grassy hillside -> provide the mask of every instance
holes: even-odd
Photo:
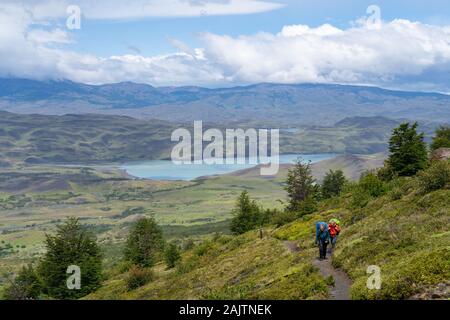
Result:
[[[441,297],[432,292],[437,286],[446,288],[448,296],[450,272],[450,243],[448,223],[450,215],[450,189],[443,189],[427,193],[421,192],[417,178],[404,178],[387,187],[389,191],[383,196],[369,199],[364,205],[354,199],[360,196],[349,188],[341,197],[321,202],[319,211],[279,228],[269,227],[264,230],[264,239],[258,239],[258,231],[252,231],[237,237],[221,236],[208,240],[185,252],[177,269],[167,271],[162,263],[158,265],[152,282],[138,289],[129,291],[126,286],[127,273],[122,273],[118,267],[110,273],[110,277],[99,291],[86,298],[90,299],[253,299],[257,298],[280,299],[292,299],[327,298],[334,279],[324,278],[313,264],[317,251],[313,244],[315,225],[316,221],[339,217],[343,228],[332,262],[335,267],[344,270],[352,280],[351,299],[403,299],[430,292],[429,298]],[[381,270],[381,290],[369,290],[366,285],[369,276],[366,272],[369,265],[377,265]],[[297,245],[296,249],[289,248],[293,241]]]
[[[419,193],[414,189],[409,189],[405,184],[403,192],[395,189],[385,196],[371,201],[363,208],[354,208],[350,205],[351,199],[344,197],[326,204],[315,218],[324,220],[338,215],[343,225],[343,231],[333,258],[333,265],[345,271],[353,281],[350,294],[353,299],[404,299],[428,290],[439,283],[445,284],[448,292],[450,275],[450,243],[448,223],[450,216],[450,190],[440,190],[424,195]],[[304,222],[298,221],[280,229],[276,235],[281,239],[305,241],[305,233],[312,237],[311,231],[306,233]],[[381,290],[367,290],[366,283],[369,276],[366,272],[369,265],[380,266],[382,283]]]
[[[255,231],[238,237],[221,236],[203,243],[183,254],[183,263],[176,269],[167,271],[163,264],[158,265],[154,272],[154,280],[149,284],[136,290],[128,291],[126,287],[126,280],[127,274],[118,274],[112,273],[111,277],[99,291],[88,296],[87,299],[318,299],[327,297],[327,284],[310,262],[311,252],[293,253],[280,241],[270,236],[260,239]]]
[[[129,229],[130,224],[143,215],[153,215],[159,224],[163,226],[165,234],[168,238],[202,238],[217,232],[228,233],[228,223],[235,200],[242,190],[248,190],[254,199],[266,208],[283,208],[279,200],[286,201],[286,194],[282,187],[288,166],[283,166],[276,178],[260,176],[258,168],[192,182],[184,181],[167,181],[133,180],[110,166],[83,167],[73,166],[41,166],[17,166],[0,169],[0,242],[14,246],[0,261],[0,282],[10,276],[21,264],[36,260],[42,252],[44,234],[51,231],[68,216],[78,217],[96,233],[99,240],[107,250],[106,260],[115,260],[120,253],[120,246]],[[347,174],[357,176],[365,169],[370,169],[384,158],[381,154],[371,156],[340,156],[332,160],[314,164],[313,170],[318,179],[328,166],[344,169]]]

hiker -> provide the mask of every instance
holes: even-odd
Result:
[[[336,219],[331,219],[328,225],[328,228],[331,240],[331,248],[334,249],[336,244],[337,238],[341,230],[339,225],[339,221]]]
[[[320,255],[319,259],[321,260],[326,259],[326,250],[327,246],[330,241],[330,234],[328,228],[328,224],[325,222],[318,222],[316,225],[316,239],[315,243],[319,246],[319,255]]]

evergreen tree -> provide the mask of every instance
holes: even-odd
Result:
[[[6,287],[4,294],[4,299],[9,300],[33,300],[37,299],[40,295],[42,291],[42,285],[32,265],[28,265],[23,267],[17,276],[10,285]]]
[[[157,224],[153,218],[142,218],[136,222],[132,228],[126,242],[126,246],[124,251],[125,259],[141,267],[152,267],[155,263],[164,246],[163,234],[161,229]]]
[[[316,182],[311,173],[310,163],[304,164],[298,159],[293,168],[288,171],[285,190],[288,192],[289,202],[287,209],[289,211],[299,211],[303,214],[310,213],[315,210],[315,205],[319,192],[319,187]]]
[[[345,183],[347,181],[344,175],[342,170],[338,170],[334,171],[333,170],[329,170],[329,171],[325,176],[323,180],[321,189],[323,198],[330,198],[335,196],[339,196]]]
[[[45,245],[47,250],[39,266],[39,274],[42,279],[45,291],[49,296],[60,299],[76,299],[86,295],[97,289],[100,286],[102,277],[102,258],[100,249],[96,242],[95,237],[82,226],[77,218],[69,218],[66,223],[58,226],[55,235],[46,235]],[[81,284],[80,289],[68,289],[67,280],[71,275],[68,271],[68,267],[73,265],[80,267],[80,274]]]
[[[435,136],[433,139],[431,146],[431,150],[436,150],[440,148],[450,148],[450,126],[446,125],[447,126],[440,126],[435,132]]]
[[[237,200],[236,205],[232,212],[233,216],[230,226],[231,231],[235,234],[241,234],[260,226],[267,222],[265,216],[262,212],[262,209],[257,205],[256,201],[250,199],[247,191],[243,191]]]
[[[394,129],[389,142],[389,149],[390,153],[387,164],[396,175],[401,176],[413,176],[420,170],[424,169],[427,164],[427,154],[426,145],[423,139],[423,133],[419,134],[417,132],[417,122],[412,125],[405,123]]]
[[[167,247],[165,251],[165,261],[169,269],[175,267],[176,263],[181,259],[181,256],[178,248],[176,244],[170,243]]]

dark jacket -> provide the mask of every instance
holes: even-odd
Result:
[[[320,229],[320,223],[318,223],[316,229],[316,243],[320,241],[319,240],[323,242],[327,241],[329,242],[331,241],[330,234],[328,228],[328,224],[325,223],[323,232]]]

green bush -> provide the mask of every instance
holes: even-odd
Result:
[[[153,278],[153,274],[151,270],[146,268],[142,268],[138,266],[132,266],[128,272],[126,279],[125,279],[128,291],[129,290],[133,290],[145,285],[146,284],[150,282]]]
[[[23,267],[15,279],[11,283],[10,285],[5,288],[3,295],[5,300],[24,300],[37,299],[40,295],[42,291],[42,284],[36,273],[31,265]]]
[[[269,222],[270,217],[268,216],[267,211],[262,210],[255,201],[250,199],[247,191],[243,191],[237,200],[235,207],[232,211],[233,217],[230,224],[230,230],[235,234],[241,234],[261,226]]]
[[[360,188],[366,192],[366,193],[372,197],[379,197],[385,194],[387,190],[387,186],[386,183],[381,180],[377,175],[372,172],[368,172],[363,175],[360,179],[359,184]]]
[[[204,241],[196,247],[195,247],[194,252],[198,257],[205,255],[213,246],[213,244],[209,241]]]
[[[441,148],[450,148],[450,126],[446,125],[445,126],[441,126],[437,129],[435,133],[435,137],[433,139],[431,146],[431,150],[435,150]]]
[[[444,188],[450,184],[450,163],[447,161],[434,161],[429,168],[420,172],[417,177],[420,189],[424,193],[426,193]]]
[[[413,124],[407,123],[402,124],[393,130],[389,143],[389,151],[390,153],[387,162],[390,168],[392,168],[393,172],[399,176],[414,176],[419,171],[426,168],[428,156],[423,133],[418,134],[417,129],[418,125],[417,122]]]
[[[286,211],[277,211],[273,213],[271,220],[272,224],[274,224],[278,227],[280,227],[287,224],[292,222],[298,218],[298,214],[294,212]]]
[[[321,188],[321,193],[323,198],[329,198],[337,196],[339,196],[342,190],[344,185],[347,181],[344,175],[342,170],[335,170],[337,171],[330,170],[325,176],[322,183]]]
[[[166,247],[165,254],[164,258],[168,268],[170,269],[175,267],[175,266],[179,261],[181,258],[181,256],[178,248],[175,244],[171,243]]]
[[[158,255],[162,252],[164,244],[162,232],[161,228],[158,226],[153,218],[140,218],[133,226],[127,239],[125,249],[124,251],[125,259],[133,263],[142,267],[149,267],[153,266],[157,259]]]
[[[45,293],[54,298],[61,299],[76,299],[84,296],[94,291],[100,287],[103,276],[102,273],[102,256],[100,248],[97,243],[95,237],[82,226],[77,218],[69,218],[66,223],[58,226],[55,235],[47,235],[45,242],[47,251],[44,255],[38,267],[38,273],[42,281]],[[81,288],[77,290],[68,289],[67,284],[67,268],[72,265],[78,266],[81,271]]]

